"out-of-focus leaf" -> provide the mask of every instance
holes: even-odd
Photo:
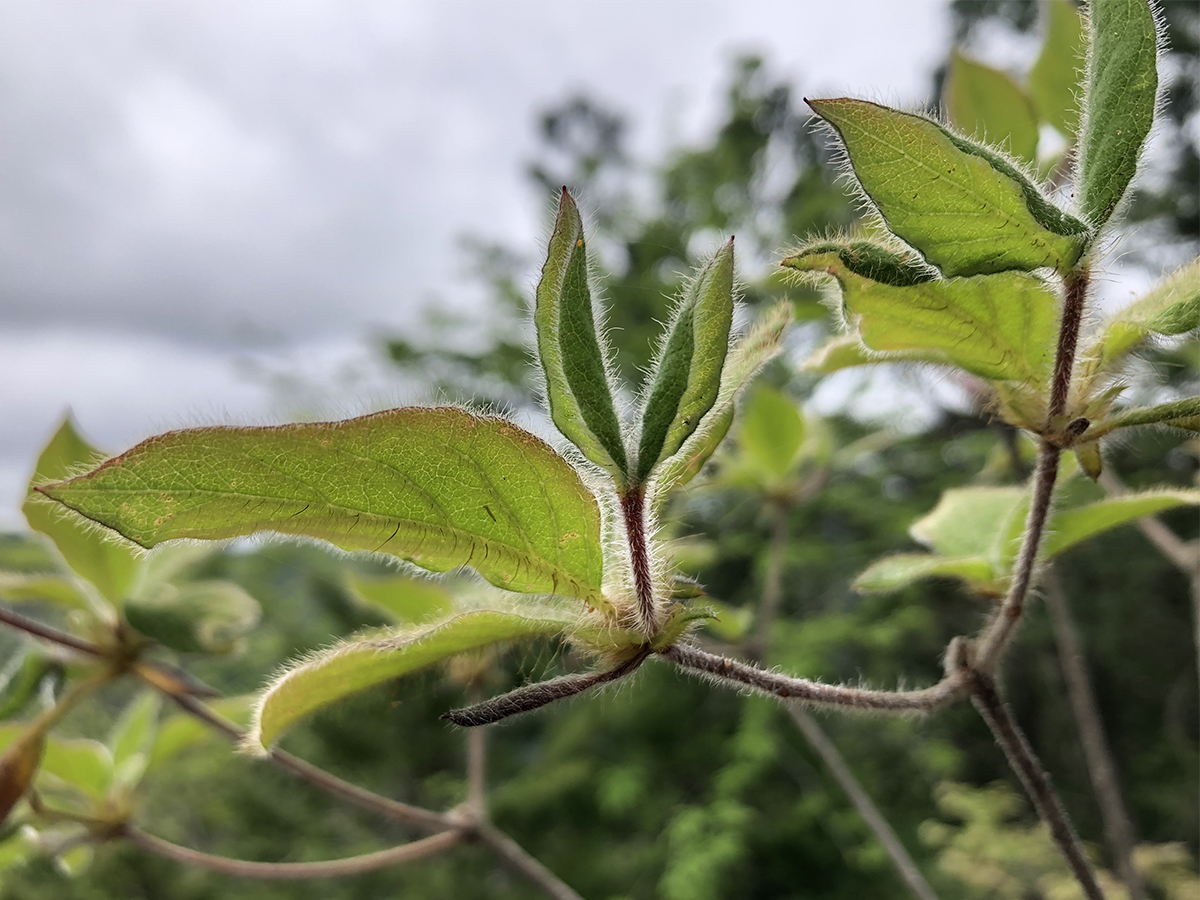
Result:
[[[261,613],[258,602],[232,581],[193,581],[180,586],[160,585],[152,594],[134,597],[126,603],[125,614],[128,623],[143,634],[176,651],[188,653],[225,653],[233,649],[237,641],[258,623]]]
[[[1150,407],[1125,410],[1096,425],[1088,433],[1089,438],[1097,438],[1117,429],[1145,425],[1162,425],[1193,432],[1200,432],[1200,398],[1192,397]]]
[[[734,249],[732,239],[699,272],[686,290],[674,314],[648,383],[647,397],[643,411],[636,470],[639,483],[647,480],[659,462],[673,456],[696,430],[718,400],[733,318]]]
[[[1078,142],[1078,189],[1080,207],[1087,220],[1097,227],[1104,225],[1118,206],[1136,172],[1142,148],[1153,121],[1158,88],[1157,59],[1159,36],[1157,23],[1147,0],[1106,0],[1090,4],[1088,17],[1091,40],[1084,95],[1087,106]]]
[[[28,575],[4,573],[0,572],[0,600],[12,603],[43,603],[61,607],[68,610],[80,610],[92,615],[96,610],[96,606],[82,587],[72,578],[54,575]]]
[[[740,421],[738,436],[743,453],[770,476],[782,477],[788,473],[796,459],[805,436],[805,423],[797,404],[777,390],[760,385],[752,391]]]
[[[912,526],[910,532],[914,539],[930,547],[943,556],[952,558],[977,557],[990,558],[998,537],[1002,534],[1014,511],[1026,496],[1026,491],[1017,487],[979,486],[949,489],[943,493],[936,507]]]
[[[1058,316],[1058,298],[1043,281],[1025,273],[1011,272],[968,278],[951,278],[901,287],[868,280],[848,270],[834,253],[791,256],[783,264],[795,270],[834,276],[841,288],[844,314],[856,329],[867,350],[902,353],[908,358],[953,365],[991,380],[1011,380],[1034,386],[1046,385],[1052,365]]]
[[[1035,161],[1038,139],[1037,121],[1028,97],[1018,84],[1005,73],[967,58],[956,50],[952,54],[943,91],[943,103],[952,124],[969,136],[1004,148],[1023,163],[1031,164]]]
[[[345,549],[390,553],[437,572],[469,564],[495,584],[513,591],[560,593],[602,606],[603,567],[598,504],[572,467],[541,440],[506,421],[453,408],[405,408],[338,422],[252,428],[204,428],[168,433],[149,440],[86,475],[40,488],[44,494],[148,547],[176,538],[220,539],[266,531],[319,537]]]
[[[537,615],[483,610],[464,613],[442,622],[415,629],[379,633],[373,636],[352,639],[314,654],[283,673],[266,688],[255,716],[253,742],[267,748],[291,725],[319,709],[356,692],[427,667],[464,652],[506,642],[559,635],[569,630],[574,620],[547,612]]]
[[[76,844],[55,857],[55,867],[66,876],[70,878],[76,878],[86,873],[94,858],[94,848],[87,844]]]
[[[26,647],[13,655],[0,672],[0,720],[12,718],[19,715],[37,695],[43,680],[60,666],[35,649]]]
[[[784,332],[792,320],[791,305],[781,301],[762,314],[751,329],[730,351],[721,376],[721,387],[716,401],[697,429],[684,443],[678,452],[663,464],[657,477],[654,504],[661,504],[671,491],[688,483],[698,474],[725,437],[733,420],[737,401],[744,389],[771,359],[781,351]]]
[[[1045,37],[1040,54],[1028,76],[1028,90],[1041,119],[1048,123],[1073,142],[1078,127],[1079,115],[1078,100],[1085,50],[1082,18],[1074,3],[1069,0],[1043,0],[1042,6],[1045,23]]]
[[[161,705],[159,694],[145,690],[138,694],[122,713],[115,724],[109,736],[108,743],[115,766],[120,766],[136,754],[149,755],[155,742],[158,715]]]
[[[1078,444],[1073,448],[1074,454],[1080,466],[1087,475],[1095,482],[1103,471],[1103,462],[1098,443],[1089,441]]]
[[[714,617],[704,622],[704,629],[725,642],[735,644],[739,642],[745,637],[754,621],[754,613],[752,609],[744,607],[738,607],[706,597],[705,604],[714,612]]]
[[[136,551],[104,531],[69,514],[32,490],[37,486],[66,478],[102,460],[105,456],[87,443],[76,430],[72,419],[68,416],[39,456],[30,485],[30,492],[21,508],[31,528],[48,536],[54,543],[70,567],[93,584],[109,601],[120,605],[133,583],[137,569]]]
[[[186,750],[210,740],[219,741],[224,745],[224,739],[208,725],[185,713],[175,713],[165,718],[157,730],[149,756],[148,768],[153,769],[167,763]],[[222,698],[206,704],[213,711],[240,726],[247,727],[252,720],[255,698],[251,695]]]
[[[991,587],[996,577],[989,559],[984,556],[971,556],[951,557],[934,554],[898,554],[875,561],[855,579],[852,586],[862,593],[887,592],[898,590],[920,580],[933,577],[948,577],[961,579],[979,588]]]
[[[42,732],[27,734],[23,734],[9,744],[0,759],[0,824],[2,824],[27,791],[37,771],[44,752],[45,739]]]
[[[1095,535],[1146,516],[1156,514],[1179,506],[1200,504],[1200,490],[1163,489],[1110,497],[1092,503],[1054,512],[1047,525],[1047,532],[1043,545],[1043,556],[1050,558]]]
[[[42,771],[93,800],[102,800],[112,783],[114,769],[112,752],[103,744],[92,739],[51,737],[47,741],[42,763]]]
[[[891,230],[922,253],[926,259],[948,275],[975,275],[1048,266],[1065,272],[1078,260],[1088,240],[1088,227],[1055,207],[1027,177],[996,152],[954,135],[931,120],[859,100],[840,98],[808,101],[813,110],[833,125],[845,144],[855,175]]]
[[[627,476],[628,468],[625,444],[614,406],[608,355],[597,330],[588,279],[588,264],[582,221],[573,199],[564,187],[561,194],[559,209],[537,293],[534,317],[537,330],[539,355],[546,380],[547,400],[554,423],[588,458],[607,469],[621,484]]]
[[[454,609],[454,599],[450,591],[443,585],[428,579],[404,575],[390,575],[383,577],[370,577],[351,574],[347,580],[349,590],[356,600],[378,612],[397,624],[419,624],[449,615]]]

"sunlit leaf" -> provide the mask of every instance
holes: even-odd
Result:
[[[1054,512],[1047,525],[1047,533],[1043,546],[1044,557],[1052,557],[1095,535],[1146,516],[1156,514],[1179,506],[1200,504],[1200,491],[1172,489],[1165,489],[1109,497],[1092,503]]]
[[[39,456],[30,485],[30,492],[22,507],[25,517],[31,528],[50,537],[70,567],[93,584],[108,600],[120,604],[133,583],[137,567],[136,551],[103,531],[80,520],[31,490],[39,485],[63,479],[94,465],[105,457],[79,435],[69,415]]]
[[[112,754],[108,747],[98,741],[81,738],[63,738],[51,737],[47,741],[42,764],[43,772],[94,800],[103,798],[112,783],[114,767]]]
[[[990,558],[998,538],[1003,533],[1015,510],[1026,497],[1026,491],[1018,487],[1006,487],[978,486],[945,490],[933,510],[911,526],[910,533],[914,538],[946,557],[975,557]]]
[[[454,600],[450,591],[443,585],[428,579],[417,578],[409,575],[391,575],[380,577],[371,577],[352,574],[346,579],[350,592],[355,599],[398,624],[419,624],[449,615],[454,608]]]
[[[534,317],[537,330],[539,355],[546,380],[547,400],[554,423],[588,458],[609,470],[620,483],[628,473],[625,443],[615,410],[607,350],[597,330],[596,317],[588,281],[588,262],[582,221],[572,196],[563,188],[559,209],[537,292]]]
[[[732,324],[734,304],[733,290],[734,254],[732,239],[701,270],[685,291],[674,313],[648,383],[647,397],[643,411],[636,470],[638,481],[645,481],[659,462],[672,456],[695,431],[718,399]]]
[[[1086,109],[1079,137],[1077,170],[1079,203],[1084,216],[1097,228],[1108,220],[1118,206],[1136,172],[1142,148],[1154,118],[1158,86],[1157,59],[1159,36],[1155,16],[1146,0],[1103,0],[1089,6],[1091,47],[1086,76]]]
[[[796,459],[805,435],[805,424],[797,404],[777,390],[759,385],[751,392],[740,421],[738,439],[744,455],[770,476],[781,477],[788,473]]]
[[[966,556],[954,557],[935,554],[898,554],[875,561],[855,579],[852,585],[856,590],[864,593],[887,592],[898,590],[920,580],[933,577],[945,577],[961,579],[977,587],[988,587],[992,585],[996,577],[988,558],[984,556]]]
[[[1074,140],[1079,120],[1079,108],[1078,99],[1085,49],[1082,19],[1075,4],[1069,0],[1043,0],[1042,6],[1045,23],[1045,35],[1041,51],[1028,76],[1028,90],[1041,119],[1047,122],[1070,140]]]
[[[419,628],[352,639],[316,653],[283,673],[264,692],[254,722],[254,742],[268,748],[288,727],[319,709],[356,692],[444,661],[455,655],[499,643],[560,635],[570,628],[572,620],[554,615],[533,615],[484,610],[464,613],[442,622]]]
[[[202,428],[165,434],[149,440],[86,475],[40,488],[45,494],[147,547],[176,538],[220,539],[266,531],[322,538],[344,549],[390,553],[437,572],[469,564],[494,584],[516,591],[562,593],[601,605],[602,562],[599,507],[574,470],[546,444],[503,419],[475,415],[456,408],[403,408],[339,422],[251,428]]]
[[[845,144],[856,177],[890,229],[948,275],[972,275],[1049,266],[1065,272],[1077,261],[1088,240],[1087,226],[1053,206],[1036,185],[1000,155],[983,146],[958,137],[931,120],[859,100],[842,98],[808,101],[810,106],[836,129]]]
[[[952,54],[943,90],[943,102],[951,123],[957,128],[975,139],[1003,147],[1020,161],[1031,164],[1035,161],[1038,139],[1037,122],[1028,97],[1017,83],[1007,74],[967,58],[956,50]]]
[[[738,399],[745,388],[771,359],[781,351],[785,330],[792,320],[791,305],[782,301],[763,313],[749,332],[730,351],[722,373],[720,391],[711,411],[704,417],[699,427],[684,443],[678,452],[663,464],[657,477],[654,503],[662,503],[671,491],[688,483],[698,474],[725,437],[732,423]]]
[[[126,603],[125,616],[128,623],[141,633],[176,651],[187,653],[226,653],[234,648],[238,640],[258,623],[261,613],[258,603],[239,586],[227,581],[193,581],[179,586],[166,584],[160,585],[150,593],[134,597]]]
[[[1012,380],[1035,386],[1046,384],[1052,366],[1059,303],[1054,292],[1042,281],[1026,273],[1012,272],[968,278],[949,278],[900,287],[866,279],[848,270],[837,255],[816,253],[789,257],[783,263],[794,270],[833,275],[841,287],[843,312],[867,349],[956,366],[991,380]]]

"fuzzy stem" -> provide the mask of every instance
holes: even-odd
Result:
[[[279,768],[306,781],[329,794],[390,818],[407,822],[431,830],[442,830],[460,826],[461,822],[452,816],[390,799],[343,780],[278,748],[273,748],[267,752],[266,759]],[[167,694],[185,711],[238,744],[245,739],[246,733],[242,728],[218,715],[194,697]]]
[[[1050,778],[999,695],[992,677],[977,669],[966,669],[973,703],[987,724],[1051,834],[1089,900],[1104,900],[1090,863],[1086,857],[1077,834],[1052,785]]]
[[[239,877],[272,880],[305,880],[341,877],[371,872],[386,867],[414,861],[446,850],[462,841],[465,835],[462,830],[451,830],[410,843],[380,851],[353,857],[315,862],[274,863],[240,860],[206,853],[181,846],[143,832],[128,825],[119,834],[143,849],[180,863]]]
[[[1081,644],[1060,580],[1052,569],[1045,580],[1044,601],[1050,613],[1069,700],[1076,720],[1088,770],[1101,811],[1108,840],[1119,875],[1129,891],[1131,900],[1146,900],[1147,896],[1143,881],[1133,864],[1133,850],[1136,843],[1132,824],[1121,795],[1114,762],[1104,732],[1102,721],[1086,668]]]
[[[946,705],[966,692],[965,679],[954,673],[929,688],[912,691],[880,691],[825,684],[769,671],[728,658],[706,652],[693,646],[677,644],[659,654],[683,669],[702,673],[721,682],[752,688],[766,694],[793,700],[803,704],[891,712],[931,712]]]
[[[513,840],[493,826],[485,822],[478,825],[477,832],[478,838],[486,845],[510,868],[527,879],[553,900],[583,900],[583,898]]]
[[[629,546],[631,567],[637,603],[637,612],[639,627],[648,638],[656,635],[660,626],[660,618],[654,594],[647,540],[644,502],[645,498],[645,487],[637,484],[621,494],[620,500]]]
[[[1083,317],[1089,282],[1089,274],[1087,268],[1081,268],[1066,275],[1064,279],[1065,295],[1062,315],[1060,322],[1047,420],[1047,429],[1051,428],[1054,419],[1065,412],[1068,401],[1078,339]]]
[[[104,650],[97,645],[81,639],[55,628],[40,623],[15,612],[0,607],[0,622],[37,638],[66,647],[86,655],[101,657],[105,655]]]

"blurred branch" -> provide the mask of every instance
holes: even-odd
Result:
[[[584,899],[560,879],[555,874],[527,852],[509,837],[487,822],[479,822],[476,828],[477,837],[494,852],[507,865],[516,872],[524,876],[554,900],[582,900]]]
[[[1100,807],[1105,829],[1119,876],[1129,891],[1132,900],[1147,900],[1145,885],[1133,864],[1133,850],[1136,843],[1132,824],[1121,795],[1114,762],[1105,736],[1102,722],[1085,664],[1081,643],[1057,572],[1050,568],[1044,579],[1044,601],[1051,615],[1055,639],[1068,691],[1068,696],[1078,727],[1090,778]]]
[[[31,619],[0,606],[0,622],[42,640],[57,644],[87,655],[99,657],[105,656],[104,650],[97,645]]]

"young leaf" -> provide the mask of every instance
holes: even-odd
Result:
[[[182,653],[227,653],[234,649],[238,640],[258,623],[261,615],[259,604],[237,585],[227,581],[212,580],[192,582],[180,586],[162,585],[151,593],[130,598],[125,607],[125,618],[134,629],[168,647]]]
[[[92,447],[78,434],[71,416],[67,416],[39,457],[29,486],[30,490],[22,508],[30,527],[50,537],[70,567],[93,584],[110,601],[119,605],[132,585],[137,569],[136,553],[133,549],[57,507],[34,491],[39,485],[68,477],[83,468],[92,466],[103,459],[103,454]]]
[[[1153,334],[1171,336],[1185,333],[1200,326],[1200,258],[1180,268],[1165,278],[1146,295],[1108,319],[1101,327],[1100,336],[1084,355],[1085,378],[1090,379],[1114,366],[1125,356]]]
[[[125,709],[113,727],[108,739],[108,743],[115,767],[120,766],[137,754],[141,754],[148,757],[155,743],[157,719],[161,703],[159,695],[152,691],[147,690],[139,693]]]
[[[47,740],[41,771],[96,801],[103,799],[111,784],[114,770],[112,753],[104,744],[94,740],[79,738],[58,738],[52,736]]]
[[[1002,535],[1015,510],[1026,498],[1026,491],[1018,487],[965,487],[945,490],[935,508],[910,528],[910,534],[918,541],[928,546],[944,557],[991,557],[998,537]]]
[[[805,433],[805,424],[797,404],[775,389],[759,386],[751,394],[741,418],[738,436],[743,453],[768,475],[780,478],[788,473],[800,449]]]
[[[427,667],[464,652],[504,642],[564,634],[570,627],[572,620],[549,613],[532,615],[485,610],[468,612],[423,628],[350,640],[313,655],[282,674],[264,691],[254,720],[253,741],[266,749],[294,722],[350,694]]]
[[[935,577],[958,578],[970,583],[977,589],[990,591],[994,589],[995,574],[989,561],[985,556],[970,556],[950,557],[937,554],[898,554],[875,561],[855,579],[852,586],[855,590],[864,593],[886,593],[898,590],[923,579]]]
[[[783,336],[792,319],[791,303],[783,301],[768,309],[730,352],[722,373],[720,391],[712,409],[676,454],[663,464],[656,480],[654,503],[661,504],[673,490],[690,482],[701,470],[728,432],[733,420],[737,401],[744,389],[762,369],[782,348]]]
[[[1058,302],[1054,292],[1042,281],[1026,273],[1012,272],[968,278],[941,279],[901,288],[863,278],[846,268],[839,256],[828,252],[788,257],[782,264],[796,270],[831,274],[841,285],[844,312],[868,350],[960,367],[984,378],[1042,385],[1048,380],[1053,358]]]
[[[347,580],[349,590],[356,600],[382,614],[396,624],[418,624],[449,615],[454,608],[454,599],[450,591],[443,585],[431,580],[404,575],[392,575],[381,577],[369,577],[350,574]]]
[[[1200,432],[1200,397],[1190,397],[1184,399],[1150,407],[1126,410],[1111,417],[1095,426],[1087,432],[1088,439],[1094,439],[1100,437],[1116,429],[1144,425],[1163,425],[1193,432]]]
[[[671,457],[697,428],[718,399],[729,341],[734,305],[733,290],[734,252],[732,238],[706,265],[687,289],[676,310],[652,374],[643,416],[637,460],[637,481],[644,482],[660,461]]]
[[[1051,125],[1069,140],[1074,140],[1079,120],[1078,96],[1080,88],[1080,78],[1085,50],[1082,18],[1072,0],[1043,0],[1045,23],[1045,36],[1041,51],[1028,76],[1028,91],[1040,118]]]
[[[490,582],[514,591],[560,593],[603,604],[599,506],[576,472],[546,444],[506,421],[453,408],[405,408],[338,422],[250,428],[203,428],[169,433],[150,439],[84,476],[39,488],[45,494],[147,548],[175,538],[220,539],[266,531],[322,538],[344,549],[390,553],[436,572],[470,564]]]
[[[608,470],[622,484],[628,475],[626,449],[614,405],[606,349],[599,338],[588,280],[588,264],[582,220],[573,199],[563,187],[558,214],[536,295],[535,319],[539,355],[546,380],[547,400],[555,426],[590,459]]]
[[[4,822],[12,810],[25,794],[38,770],[42,758],[45,742],[45,735],[38,732],[19,737],[8,745],[0,759],[0,825]]]
[[[1086,75],[1086,110],[1079,139],[1078,164],[1078,188],[1080,207],[1085,216],[1097,229],[1111,217],[1136,172],[1142,148],[1154,118],[1158,84],[1157,70],[1158,34],[1154,13],[1146,0],[1103,0],[1089,5],[1091,46]]]
[[[1037,121],[1029,100],[1013,79],[1005,73],[969,59],[956,50],[952,54],[943,90],[943,103],[950,121],[956,128],[978,140],[1004,147],[1020,161],[1030,165],[1035,161],[1038,139]]]
[[[1043,557],[1050,558],[1095,535],[1135,520],[1180,506],[1200,504],[1200,490],[1164,489],[1111,497],[1084,505],[1057,511],[1048,522],[1047,533],[1043,546]]]
[[[856,177],[892,232],[916,248],[947,275],[973,275],[1050,266],[1064,272],[1076,262],[1088,241],[1088,227],[1055,207],[1028,178],[998,153],[955,135],[929,119],[858,100],[842,98],[806,102],[836,129],[847,149]]]

